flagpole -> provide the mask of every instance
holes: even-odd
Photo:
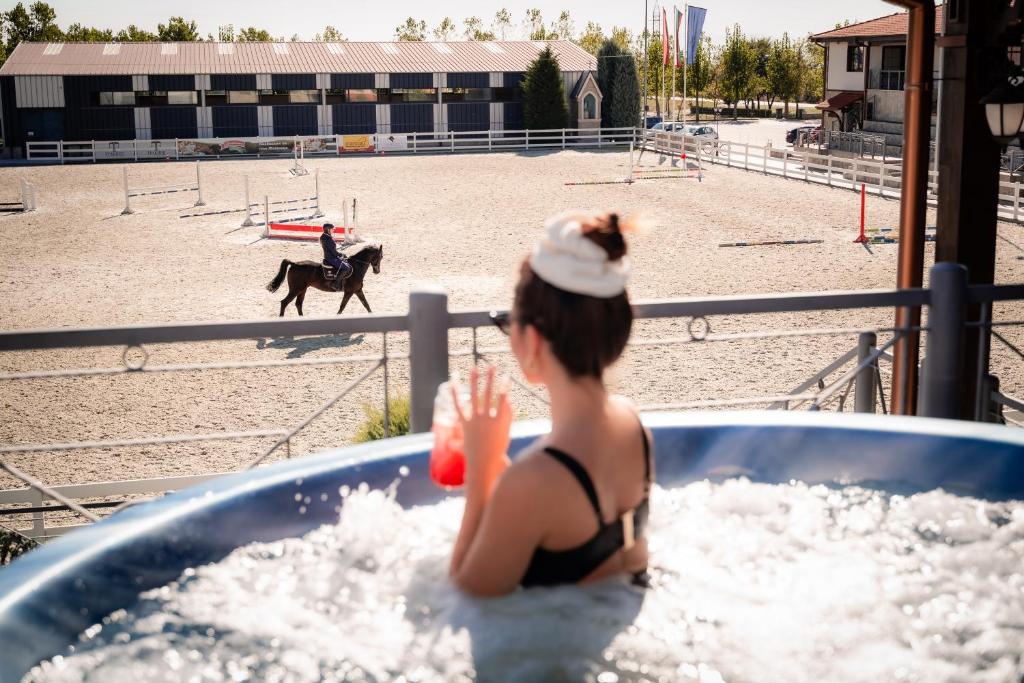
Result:
[[[666,44],[664,43],[668,40],[667,21],[664,7],[662,7],[662,38],[663,42],[662,49],[663,51],[661,83],[662,87],[662,98],[665,102],[666,108],[664,114],[664,119],[666,122],[669,118],[670,110],[670,104],[665,94],[666,93],[665,86],[665,73],[666,61],[664,58]]]
[[[672,78],[671,99],[674,100],[676,92],[676,80],[677,82],[676,72],[678,60],[678,30],[672,32],[674,38],[676,38],[673,44],[672,59]],[[673,5],[674,14],[673,19],[677,27],[679,22],[676,22],[675,12],[677,12],[677,7]]]
[[[687,82],[688,60],[689,31],[688,12],[688,4],[684,4],[683,25],[683,64],[683,84],[682,119],[685,125],[686,119],[687,97]]]

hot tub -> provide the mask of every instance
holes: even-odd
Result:
[[[16,681],[37,663],[63,653],[82,632],[114,611],[133,606],[141,592],[168,584],[188,569],[219,560],[243,545],[301,536],[322,525],[336,522],[342,500],[339,489],[367,484],[371,489],[393,487],[400,506],[432,504],[448,496],[429,481],[426,467],[431,435],[417,435],[327,452],[229,476],[125,510],[30,553],[0,571],[0,681]],[[764,413],[662,414],[644,416],[655,437],[659,485],[674,488],[707,479],[718,481],[741,477],[752,482],[873,485],[884,482],[886,489],[909,493],[940,489],[986,501],[1024,500],[1024,430],[951,421],[857,415]],[[513,432],[513,452],[547,428],[544,421],[516,423]]]

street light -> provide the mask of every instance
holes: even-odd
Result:
[[[1003,144],[1007,144],[1024,132],[1024,88],[1020,87],[1024,80],[1024,76],[1014,76],[998,86],[981,100],[985,108],[987,122],[991,133],[994,139]]]

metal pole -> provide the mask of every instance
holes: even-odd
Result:
[[[317,168],[315,172],[315,217],[320,217],[324,215],[321,211],[320,200],[320,191],[319,168]]]
[[[264,210],[264,214],[265,218],[264,223],[264,236],[269,236],[271,223],[270,223],[269,196],[265,195]]]
[[[346,227],[349,231],[352,227],[349,222],[348,217],[348,210],[347,199],[343,197],[342,202],[342,225]]]
[[[878,364],[877,359],[863,368],[857,375],[855,393],[855,411],[859,413],[875,413],[875,378]],[[859,334],[858,341],[857,361],[860,366],[874,352],[877,342],[877,334],[870,332]]]
[[[412,433],[428,432],[431,427],[433,403],[438,387],[448,379],[449,371],[448,342],[448,315],[447,296],[441,288],[426,289],[410,293],[408,321],[409,333],[410,387],[410,413]]]
[[[245,206],[246,216],[241,225],[243,227],[249,227],[253,225],[250,198],[249,183],[249,179],[248,175],[244,175],[245,201]]]
[[[900,231],[897,272],[897,287],[901,289],[921,288],[923,276],[929,140],[933,76],[935,11],[933,0],[893,0],[897,4],[909,9],[905,101],[905,123],[900,212]],[[891,400],[893,415],[912,415],[915,409],[918,377],[919,333],[911,331],[897,341],[893,351],[893,385]],[[895,328],[917,328],[921,321],[921,307],[898,307],[895,316]]]
[[[928,363],[927,371],[922,378],[922,412],[923,416],[953,419],[959,417],[960,384],[967,291],[967,269],[961,265],[949,262],[935,264],[930,272],[930,287],[931,291],[926,355]]]
[[[981,305],[978,333],[978,358],[976,388],[976,397],[975,420],[981,422],[988,422],[987,415],[990,398],[986,389],[985,374],[989,364],[990,344],[988,338],[990,331],[988,326],[991,322],[992,302],[986,302]]]
[[[645,0],[644,13],[643,56],[644,80],[644,88],[642,96],[642,110],[641,114],[642,118],[641,125],[646,127],[646,117],[649,110],[647,100],[649,92],[649,56],[648,43],[649,31],[648,24],[650,17],[648,10],[648,1]]]
[[[125,198],[125,207],[121,214],[126,215],[133,213],[130,207],[130,196],[127,169],[127,165],[122,168],[123,172],[123,178]]]
[[[353,197],[352,204],[352,226],[353,230],[358,227],[357,216],[357,199]]]
[[[682,111],[682,120],[685,125],[686,119],[687,97],[688,46],[689,30],[688,23],[688,4],[684,4],[684,10],[682,18],[683,24],[683,58],[682,62],[683,72],[683,88]],[[678,53],[678,45],[677,47],[677,55]]]
[[[194,206],[204,206],[205,204],[203,200],[202,191],[202,182],[200,170],[200,163],[197,159],[196,164],[197,190],[197,200]]]

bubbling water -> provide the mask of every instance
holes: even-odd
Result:
[[[340,521],[297,539],[241,547],[219,563],[187,570],[174,584],[146,592],[131,610],[119,610],[86,631],[72,651],[34,668],[26,681],[480,681],[839,681],[1019,681],[1024,670],[1024,503],[990,503],[937,490],[905,497],[853,486],[764,485],[738,479],[652,491],[650,532],[652,586],[644,591],[618,579],[587,586],[533,589],[490,601],[461,596],[447,581],[447,564],[461,515],[462,499],[403,510],[387,492],[360,490],[347,495]]]

